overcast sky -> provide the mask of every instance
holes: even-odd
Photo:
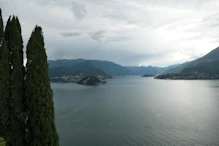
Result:
[[[164,66],[181,63],[200,57],[219,46],[219,0],[0,0],[0,8],[2,8],[5,24],[10,14],[14,14],[19,17],[22,27],[23,38],[26,45],[32,31],[36,24],[42,26],[44,33],[46,47],[49,59],[61,59],[65,58],[70,59],[82,58],[89,59],[107,60],[124,65],[143,65]]]

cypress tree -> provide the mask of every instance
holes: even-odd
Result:
[[[11,17],[10,15],[7,21],[6,28],[5,26],[4,38],[5,40],[9,40],[10,38],[11,22]],[[7,44],[8,44],[8,43],[7,42]]]
[[[5,39],[8,43],[7,44],[9,51],[10,77],[9,82],[10,89],[9,90],[9,107],[10,109],[9,114],[8,129],[7,127],[8,134],[6,138],[8,146],[19,146],[24,145],[25,136],[26,136],[25,131],[25,127],[24,106],[24,80],[23,65],[21,59],[23,60],[21,56],[21,47],[23,44],[22,45],[20,39],[21,35],[21,32],[18,27],[18,21],[17,21],[15,16],[14,15],[12,19],[9,17],[6,28],[5,33]]]
[[[20,60],[22,65],[23,75],[24,77],[25,75],[25,68],[23,64],[24,64],[23,59],[23,42],[22,35],[22,31],[19,19],[17,18],[19,17],[15,17],[15,19],[17,27],[19,34],[19,39],[18,37],[19,42],[19,46]]]
[[[0,136],[7,137],[7,133],[8,129],[7,128],[8,124],[9,110],[9,78],[10,73],[9,56],[9,52],[6,44],[3,40],[3,44],[1,48],[0,46],[1,51],[0,58]]]
[[[2,12],[0,8],[0,46],[2,46],[2,40],[4,32],[4,26],[3,25]]]
[[[1,50],[3,43],[4,29],[4,28],[2,16],[2,12],[0,7],[0,56],[1,54],[2,48]],[[1,59],[1,55],[0,57]]]
[[[48,72],[48,68],[47,57],[46,52],[44,46],[44,40],[42,32],[42,27],[36,26],[32,33],[27,45],[27,60],[26,69],[27,67],[26,78],[25,91],[27,99],[27,103],[28,119],[27,123],[28,135],[28,146],[58,146],[59,144],[58,135],[56,131],[54,110],[53,95],[50,84],[50,80]]]
[[[7,127],[9,112],[9,108],[8,104],[9,98],[9,76],[10,72],[9,57],[9,53],[6,42],[3,39],[4,29],[2,16],[1,9],[0,10],[0,136],[6,137],[7,133]]]

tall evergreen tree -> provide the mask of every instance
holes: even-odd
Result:
[[[16,22],[18,31],[19,33],[19,39],[18,37],[19,43],[19,47],[20,59],[22,66],[23,72],[24,77],[25,75],[25,68],[23,64],[24,64],[23,59],[23,44],[22,31],[19,19],[17,18],[19,17],[15,17]]]
[[[9,40],[10,38],[10,36],[11,32],[10,34],[11,28],[11,17],[10,15],[7,21],[7,22],[4,33],[4,38],[5,40]],[[8,44],[8,43],[7,42],[7,44]]]
[[[0,9],[0,54],[1,56],[1,53],[2,49],[1,49],[3,44],[3,40],[4,30],[3,22],[2,15],[1,7]],[[0,57],[0,58],[1,58],[2,57]]]
[[[3,44],[1,48],[0,46],[1,51],[0,58],[0,136],[7,137],[7,133],[8,129],[7,128],[8,124],[9,110],[9,81],[10,73],[9,56],[9,52],[6,44],[3,40]]]
[[[10,110],[9,113],[8,130],[7,128],[8,134],[6,138],[8,146],[19,146],[24,145],[25,135],[26,137],[25,130],[25,125],[24,108],[24,80],[23,65],[21,59],[23,60],[21,56],[21,46],[23,45],[21,41],[21,32],[18,27],[18,23],[17,19],[14,15],[12,19],[9,18],[7,24],[5,32],[5,39],[8,43],[7,42],[7,46],[10,52],[9,58],[10,70],[10,76],[9,83],[10,87],[9,92],[9,106]]]
[[[2,12],[0,8],[0,46],[2,46],[2,39],[4,35],[4,28],[2,16]]]
[[[59,142],[58,135],[56,131],[55,120],[54,109],[53,96],[50,84],[50,79],[48,73],[48,68],[47,57],[46,52],[44,46],[44,40],[42,31],[42,27],[36,26],[32,33],[27,45],[27,62],[26,66],[27,70],[26,75],[26,86],[25,92],[26,90],[27,104],[27,111],[29,112],[28,117],[27,125],[28,131],[28,146],[58,146]]]
[[[4,30],[2,15],[1,8],[0,11],[0,136],[6,137],[7,127],[8,118],[9,114],[9,108],[8,104],[9,98],[9,78],[10,72],[9,57],[9,53],[6,42],[5,42],[3,38]]]

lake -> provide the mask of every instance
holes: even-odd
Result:
[[[174,146],[211,146],[219,146],[219,80],[210,81],[158,80],[151,78],[146,78],[134,76],[127,76],[125,77],[119,77],[109,80],[107,84],[98,86],[85,86],[72,83],[52,83],[52,87],[54,94],[54,98],[56,117],[56,124],[60,139],[60,146]]]

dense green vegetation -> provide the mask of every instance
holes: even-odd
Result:
[[[154,78],[159,79],[164,79],[179,80],[212,80],[219,79],[219,75],[214,75],[201,73],[193,72],[195,73],[191,72],[193,73],[178,73],[168,74],[160,75]]]
[[[6,146],[6,142],[4,138],[0,137],[0,146]]]
[[[146,74],[141,77],[154,77],[156,75],[150,74]]]
[[[2,39],[4,35],[4,27],[3,23],[2,12],[0,8],[0,45],[1,43],[0,47],[2,44]]]
[[[50,85],[50,81],[48,71],[47,57],[44,46],[44,40],[41,27],[36,26],[31,36],[27,46],[27,72],[25,72],[25,68],[23,64],[23,41],[21,33],[21,26],[18,18],[14,16],[9,18],[4,32],[2,16],[0,11],[0,88],[0,136],[3,136],[7,142],[7,146],[59,146],[59,141],[55,126],[54,115],[54,108],[52,96],[52,91]]]
[[[81,80],[77,82],[78,84],[89,85],[94,85],[105,84],[106,82],[107,81],[103,81],[96,77],[92,76],[87,76],[81,79]]]
[[[9,111],[10,108],[9,103],[9,83],[10,74],[9,57],[9,53],[5,42],[3,42],[3,46],[1,47],[0,48],[1,52],[0,57],[0,92],[0,135],[4,137],[7,137],[8,132],[7,127],[8,127]]]
[[[9,99],[8,105],[10,110],[9,109],[8,128],[7,126],[8,131],[10,131],[9,135],[7,135],[6,140],[8,141],[8,145],[11,146],[20,145],[24,145],[25,137],[25,117],[23,116],[24,110],[24,80],[23,65],[23,61],[21,61],[21,59],[23,60],[23,44],[21,34],[21,30],[18,18],[14,16],[13,17],[8,19],[7,25],[5,33],[5,38],[4,38],[7,43],[7,47],[10,53],[8,54],[9,56],[10,71],[9,86],[10,86],[9,91],[10,96]]]
[[[48,68],[47,57],[44,46],[44,40],[41,27],[36,26],[36,27],[32,33],[27,45],[27,62],[26,69],[27,67],[26,80],[26,97],[28,116],[27,126],[28,130],[28,146],[36,146],[40,145],[47,146],[58,146],[58,135],[56,131],[55,123],[54,118],[54,108],[53,101],[52,97],[53,97],[52,91],[50,85],[50,81],[48,72]]]
[[[0,136],[6,137],[7,135],[7,130],[9,115],[9,86],[10,71],[9,58],[9,51],[7,47],[7,45],[3,38],[4,33],[3,18],[2,20],[1,8],[0,11]]]

